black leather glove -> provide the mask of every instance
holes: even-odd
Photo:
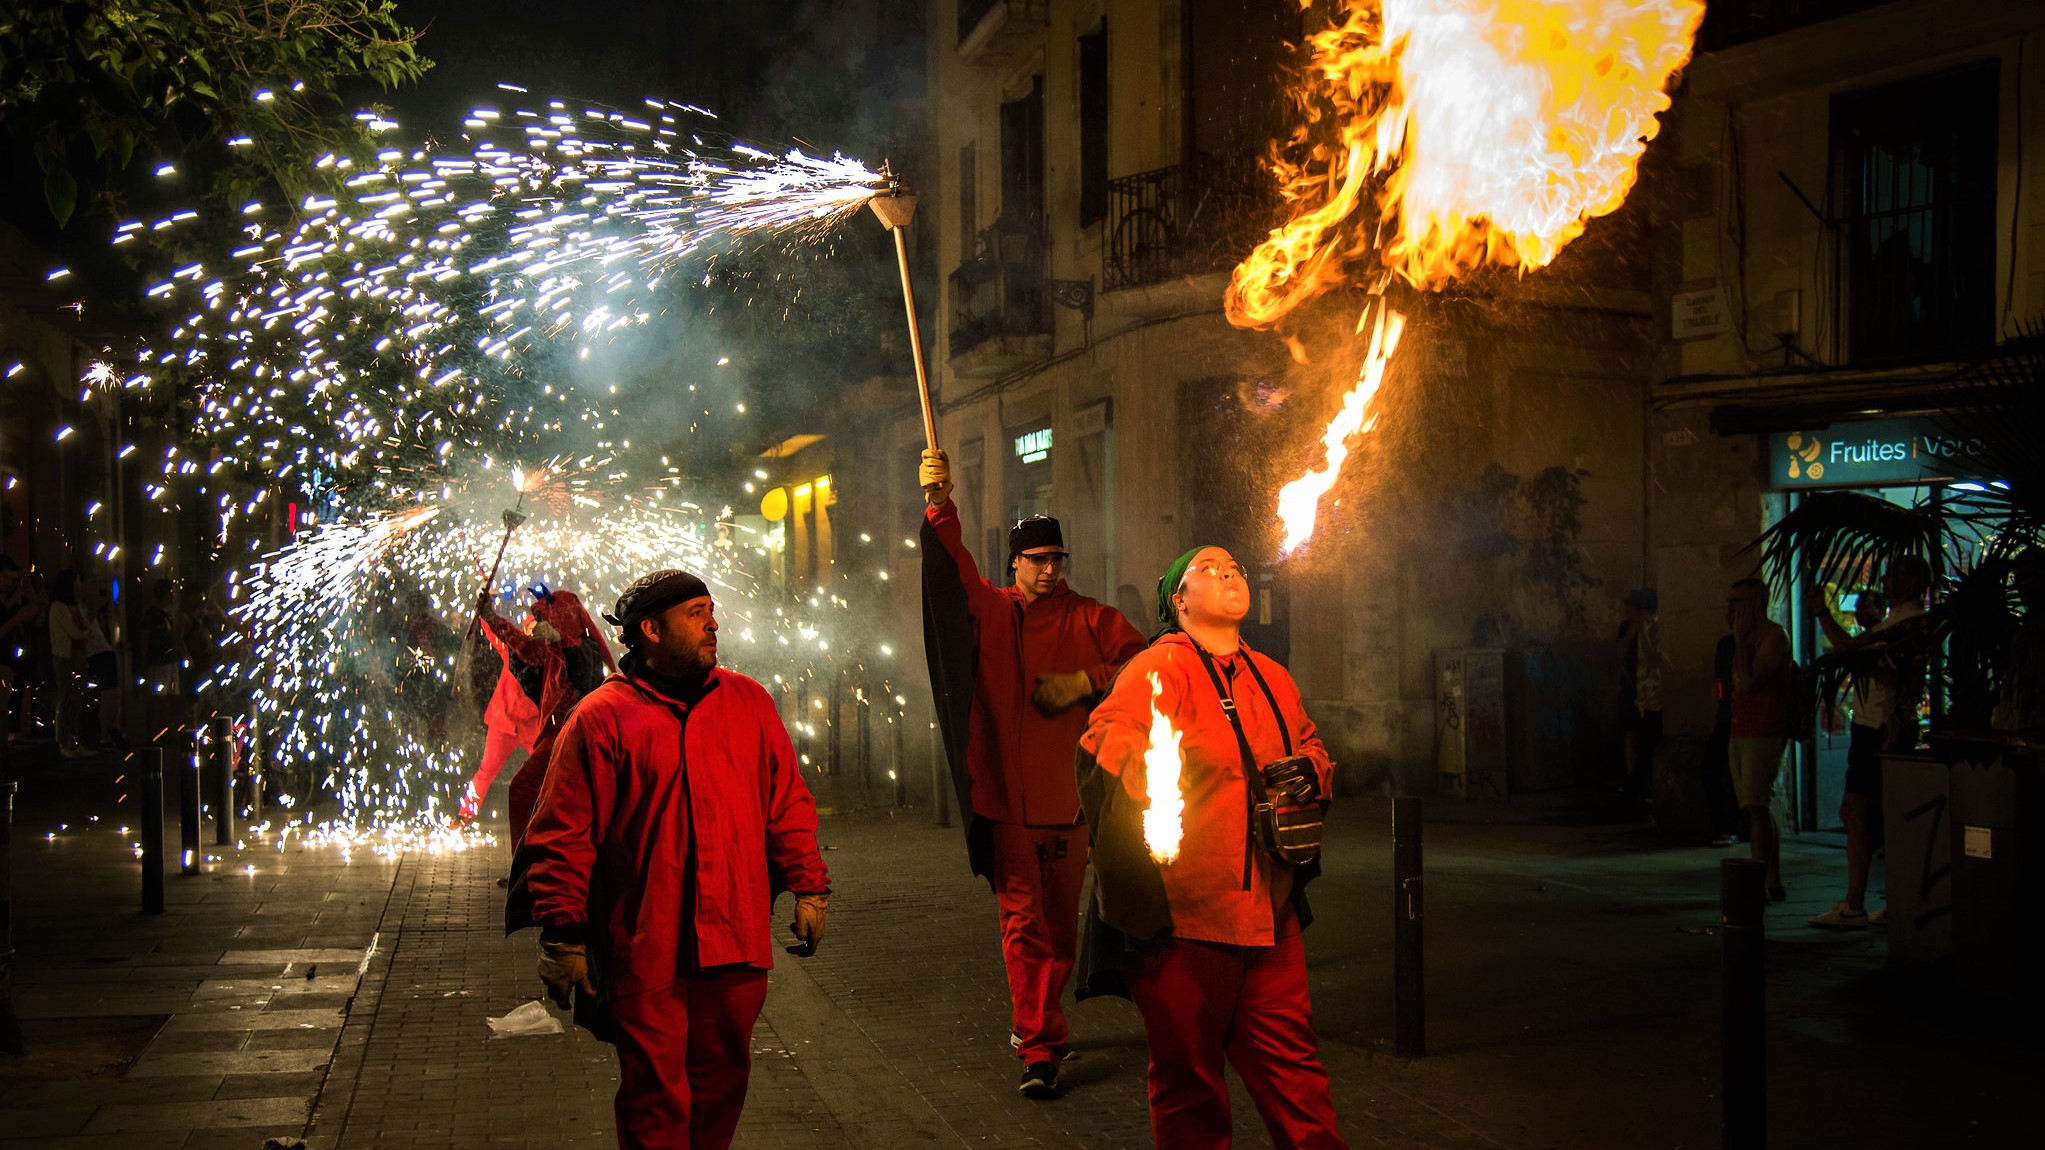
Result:
[[[1274,802],[1305,805],[1319,798],[1317,773],[1311,759],[1296,755],[1277,760],[1260,768],[1266,788]]]

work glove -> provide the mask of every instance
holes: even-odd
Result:
[[[802,957],[808,957],[813,955],[824,934],[828,894],[800,894],[795,897],[794,920],[790,925],[790,930],[798,940],[798,944],[787,948],[789,953]]]
[[[548,996],[556,1006],[565,1010],[571,1008],[573,991],[578,987],[591,997],[598,996],[597,988],[589,975],[586,947],[584,943],[541,940],[538,972],[547,989]]]
[[[1288,801],[1293,804],[1304,805],[1315,800],[1319,794],[1317,774],[1310,758],[1296,755],[1277,760],[1260,768],[1267,790],[1274,801]]]
[[[1033,702],[1041,712],[1047,715],[1058,713],[1093,694],[1094,686],[1085,670],[1067,673],[1046,673],[1037,675],[1037,686],[1033,695]]]
[[[951,498],[953,487],[947,454],[941,449],[930,448],[922,451],[918,471],[918,481],[925,493],[927,503],[931,505],[941,504]]]

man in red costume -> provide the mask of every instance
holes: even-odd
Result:
[[[1225,1066],[1233,1064],[1278,1148],[1341,1150],[1340,1137],[1312,1021],[1301,932],[1310,920],[1303,888],[1318,872],[1318,814],[1330,792],[1332,764],[1285,668],[1248,648],[1239,632],[1250,603],[1246,574],[1224,548],[1203,546],[1181,556],[1158,583],[1159,620],[1166,632],[1132,661],[1093,713],[1079,757],[1100,897],[1093,912],[1129,939],[1120,972],[1144,1019],[1149,1054],[1149,1097],[1154,1143],[1177,1150],[1222,1150],[1231,1145],[1232,1124]],[[1154,707],[1180,733],[1182,826],[1176,858],[1160,867],[1146,845],[1140,812],[1157,800],[1145,767]],[[1294,841],[1283,857],[1251,829],[1270,809],[1262,803],[1308,811],[1313,834],[1305,847]]]
[[[954,624],[961,608],[971,621],[970,688],[957,675],[946,676],[933,647],[933,679],[953,678],[947,696],[971,698],[963,748],[964,772],[953,758],[974,873],[988,876],[998,897],[1003,955],[1012,1001],[1011,1040],[1025,1066],[1018,1090],[1033,1099],[1057,1096],[1057,1066],[1066,1054],[1068,1028],[1060,999],[1074,965],[1079,899],[1088,853],[1073,768],[1075,746],[1086,725],[1087,703],[1107,687],[1123,663],[1144,648],[1143,638],[1118,610],[1071,591],[1062,577],[1067,558],[1058,521],[1038,515],[1016,524],[1009,534],[1009,561],[1015,585],[1001,589],[981,577],[964,544],[945,453],[925,451],[918,478],[925,491],[925,580],[931,632],[946,625],[938,602],[949,593]]]
[[[756,681],[716,666],[717,621],[707,587],[695,575],[670,569],[642,577],[623,593],[610,620],[622,628],[627,649],[622,671],[592,692],[562,726],[522,853],[532,921],[542,927],[540,975],[554,1001],[566,1009],[575,993],[602,998],[619,1056],[620,1082],[615,1106],[619,1144],[625,1150],[712,1150],[730,1145],[746,1095],[752,1028],[764,1002],[772,959],[770,920],[777,892],[796,892],[793,953],[808,956],[822,938],[829,879],[816,842],[816,810],[772,698]]]
[[[482,761],[464,796],[458,822],[464,825],[474,818],[485,795],[513,751],[522,745],[530,749],[529,757],[512,778],[508,815],[514,851],[521,840],[542,785],[553,745],[563,722],[586,692],[600,681],[606,668],[614,674],[618,668],[609,646],[574,592],[533,587],[535,599],[524,630],[496,613],[488,591],[478,601],[478,616],[487,637],[506,663],[485,714],[487,734]]]

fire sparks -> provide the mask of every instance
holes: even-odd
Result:
[[[1293,214],[1234,270],[1225,305],[1230,321],[1241,327],[1272,327],[1326,289],[1363,282],[1377,295],[1395,277],[1428,290],[1487,265],[1529,270],[1545,266],[1596,217],[1618,209],[1634,182],[1638,160],[1670,101],[1665,89],[1687,61],[1704,6],[1697,0],[1344,0],[1341,21],[1310,38],[1312,61],[1295,96],[1304,120],[1273,168]],[[1305,540],[1312,530],[1312,501],[1332,485],[1349,437],[1371,426],[1367,413],[1397,339],[1397,316],[1380,317],[1359,382],[1328,431],[1329,467],[1288,487],[1287,552]]]
[[[1154,860],[1161,864],[1170,864],[1177,859],[1182,838],[1183,798],[1181,786],[1183,759],[1180,747],[1182,735],[1157,708],[1156,700],[1162,695],[1161,678],[1156,671],[1148,675],[1152,690],[1152,713],[1148,747],[1144,757],[1146,785],[1151,804],[1143,813],[1143,828],[1145,844]]]

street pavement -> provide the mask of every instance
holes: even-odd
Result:
[[[537,997],[533,935],[502,935],[504,845],[388,856],[244,833],[235,846],[210,847],[200,875],[168,877],[165,914],[141,916],[134,775],[114,756],[63,764],[23,758],[13,846],[14,1001],[29,1053],[0,1059],[0,1149],[257,1150],[268,1137],[302,1137],[312,1150],[613,1146],[611,1051],[573,1028],[538,1036],[493,1038],[489,1023]],[[1426,852],[1427,1055],[1393,1056],[1389,803],[1376,797],[1340,800],[1330,823],[1307,948],[1317,1020],[1345,1139],[1356,1148],[1696,1148],[1720,1146],[1718,859],[1739,852],[1666,844],[1648,822],[1579,796],[1485,805],[1428,801]],[[827,939],[814,959],[779,958],[759,1028],[739,1147],[1148,1146],[1141,1021],[1124,1000],[1092,1000],[1070,1008],[1076,1048],[1062,1098],[1038,1103],[1017,1096],[992,895],[965,872],[961,833],[845,779],[818,779],[823,842],[835,882]],[[2034,1020],[1885,970],[1881,934],[1819,932],[1802,921],[1839,896],[1845,860],[1836,845],[1812,836],[1787,845],[1789,901],[1767,912],[1769,1137],[1775,1147],[2037,1147],[2042,1141],[2033,1096],[2045,1079]],[[1251,1103],[1237,1095],[1237,1145],[1269,1146]]]

